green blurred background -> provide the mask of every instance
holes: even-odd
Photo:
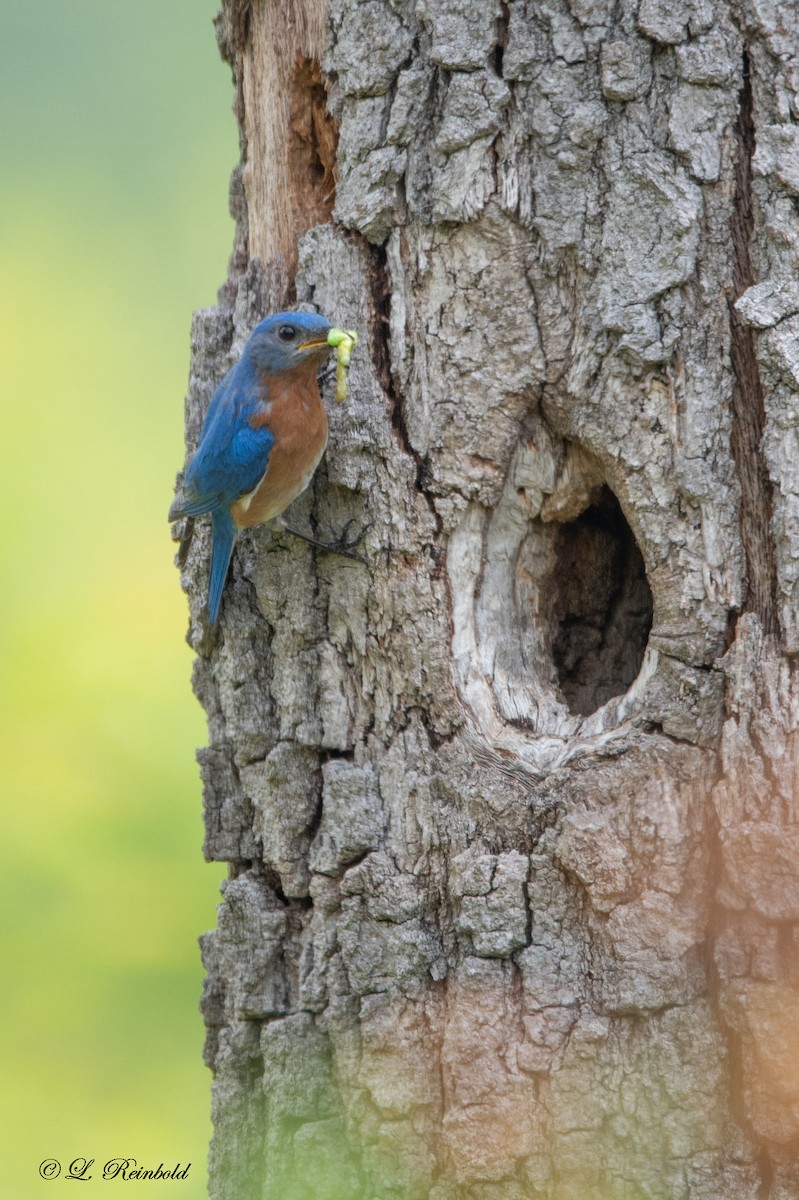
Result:
[[[66,1180],[40,1180],[37,1167],[44,1158],[96,1157],[87,1193],[97,1198],[125,1187],[98,1177],[106,1159],[129,1154],[145,1165],[193,1163],[187,1181],[129,1185],[188,1200],[204,1197],[210,1078],[201,1061],[199,932],[213,925],[221,868],[203,863],[200,789],[193,750],[206,739],[203,716],[191,693],[186,615],[165,517],[180,460],[191,310],[214,303],[232,241],[226,187],[237,149],[229,70],[219,59],[211,22],[218,0],[3,0],[0,4],[0,198],[0,467],[2,611],[0,626],[0,763],[3,795],[0,1194],[20,1200],[61,1193]]]

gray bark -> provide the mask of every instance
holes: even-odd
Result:
[[[498,4],[448,0],[226,0],[217,31],[235,77],[243,154],[230,191],[238,235],[219,307],[196,314],[186,436],[191,450],[209,397],[258,317],[287,303],[311,303],[340,325],[361,330],[346,406],[329,405],[332,432],[325,462],[291,517],[323,531],[368,521],[365,567],[260,528],[239,540],[215,643],[202,626],[209,546],[200,524],[186,567],[198,694],[209,716],[209,747],[202,751],[208,858],[231,863],[217,930],[203,938],[208,1061],[214,1072],[211,1196],[460,1200],[788,1200],[799,1195],[799,1008],[797,1004],[799,699],[799,442],[794,411],[799,380],[799,12],[795,0],[513,0]]]

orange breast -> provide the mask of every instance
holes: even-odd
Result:
[[[288,376],[273,376],[263,380],[265,403],[264,411],[251,418],[252,426],[267,425],[275,438],[265,474],[250,498],[241,498],[231,508],[234,520],[239,527],[246,528],[267,521],[280,514],[308,485],[325,449],[328,435],[328,422],[315,377],[317,368]]]

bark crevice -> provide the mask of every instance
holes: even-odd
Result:
[[[730,223],[733,253],[733,286],[729,304],[733,377],[731,446],[741,486],[741,534],[746,561],[747,585],[742,611],[754,613],[760,618],[765,635],[778,634],[776,558],[772,527],[773,502],[771,481],[762,449],[762,440],[766,422],[763,387],[758,363],[754,329],[743,322],[734,304],[756,281],[751,252],[754,223],[752,184],[752,161],[755,151],[754,99],[749,56],[745,50],[743,57],[743,74],[735,132],[736,148],[734,205]]]

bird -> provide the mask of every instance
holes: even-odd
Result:
[[[208,620],[212,627],[217,624],[224,584],[239,531],[278,517],[308,486],[327,446],[328,421],[316,379],[325,359],[335,346],[326,340],[334,327],[322,314],[291,311],[269,315],[253,328],[236,365],[227,373],[212,398],[202,426],[198,446],[187,467],[181,487],[169,511],[170,522],[186,517],[190,528],[195,517],[211,514],[212,552],[207,601]],[[312,543],[354,557],[344,542],[328,546],[294,530],[288,530]]]

